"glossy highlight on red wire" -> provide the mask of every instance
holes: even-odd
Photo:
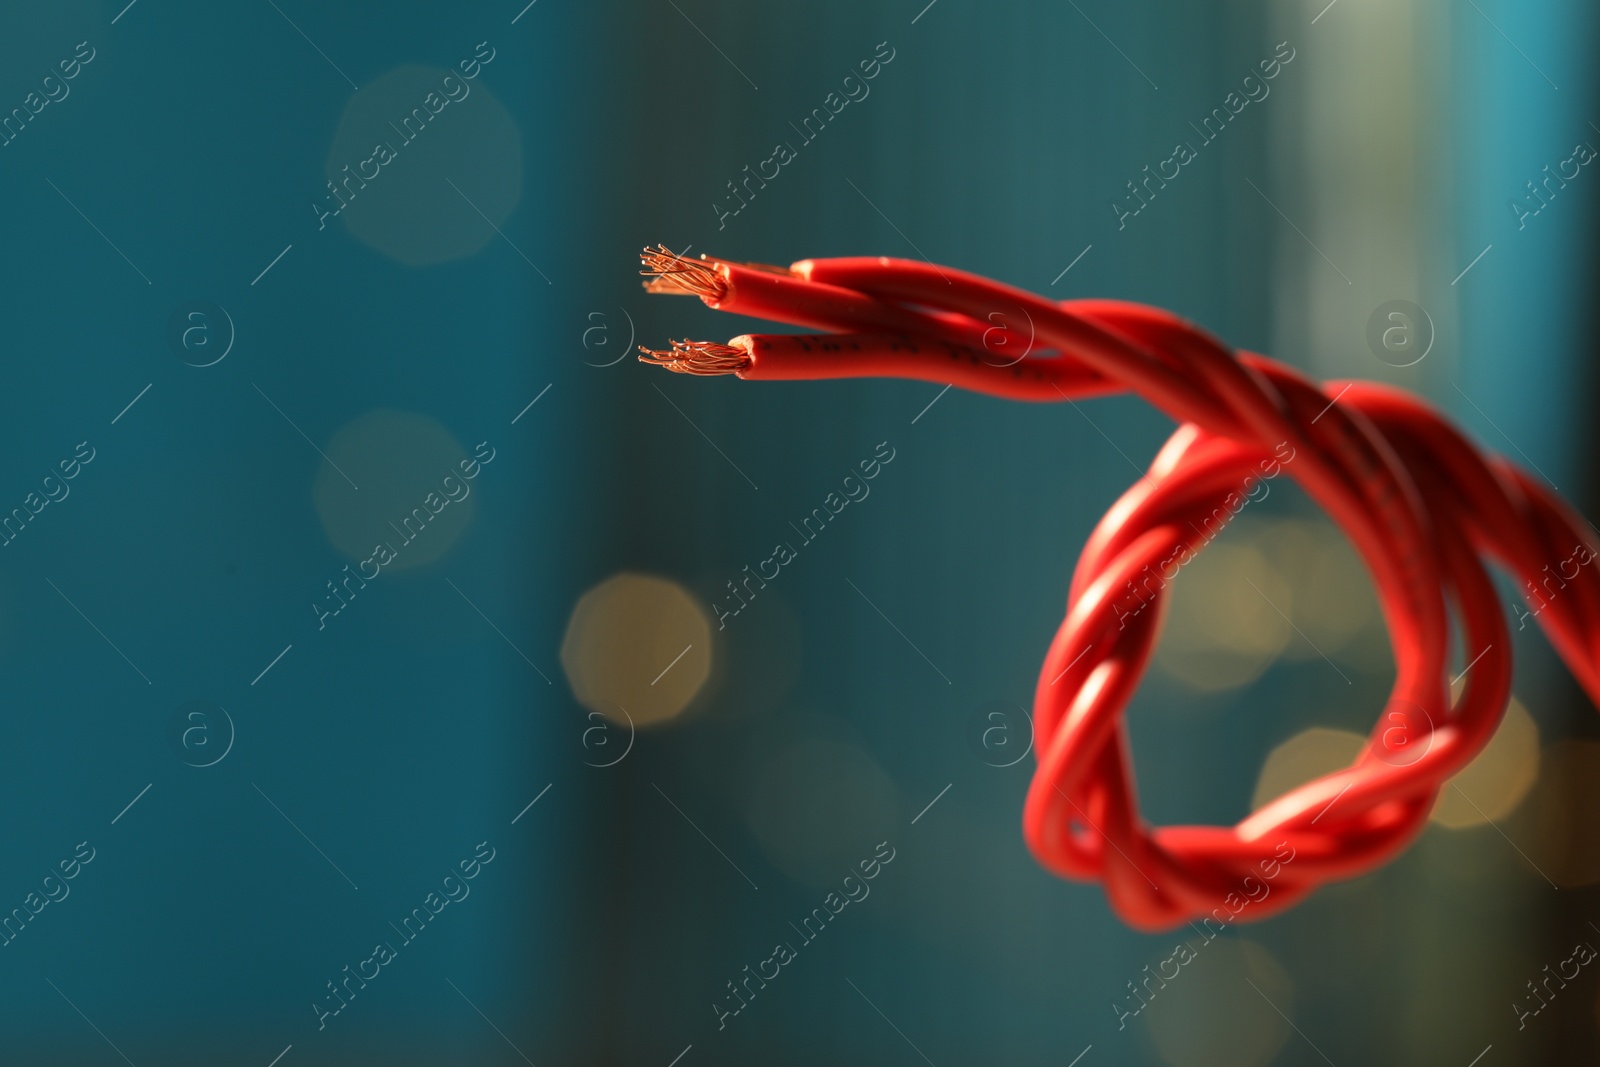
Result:
[[[1537,621],[1592,700],[1600,703],[1600,577],[1586,563],[1600,553],[1600,536],[1557,495],[1504,458],[1485,454],[1423,400],[1385,385],[1357,381],[1316,384],[1292,368],[1260,355],[1234,351],[1194,325],[1158,308],[1106,300],[1054,301],[953,268],[880,257],[802,260],[788,269],[677,255],[646,249],[647,290],[698,296],[711,307],[827,333],[737,336],[726,344],[682,341],[640,358],[683,374],[734,374],[749,381],[891,376],[945,384],[1008,399],[1049,402],[1133,391],[1180,423],[1149,469],[1102,518],[1078,559],[1064,619],[1045,656],[1033,702],[1037,765],[1024,808],[1024,838],[1041,865],[1066,878],[1101,881],[1114,910],[1134,928],[1164,930],[1216,912],[1250,922],[1288,908],[1326,882],[1362,875],[1394,857],[1422,831],[1441,787],[1488,743],[1509,701],[1512,662],[1509,631],[1484,561],[1495,561],[1538,599]],[[1300,786],[1231,827],[1147,825],[1139,813],[1123,715],[1158,637],[1167,581],[1200,549],[1253,479],[1288,472],[1345,531],[1371,572],[1394,649],[1396,682],[1367,745],[1352,766]],[[1448,695],[1452,619],[1468,668],[1458,699]],[[1273,891],[1250,907],[1237,906],[1269,869]]]

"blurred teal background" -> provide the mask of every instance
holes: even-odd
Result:
[[[1117,1007],[1180,937],[1128,931],[1095,886],[1061,882],[1037,867],[1020,839],[1029,699],[1081,545],[1173,428],[1138,398],[1024,406],[908,382],[753,383],[677,378],[637,364],[630,347],[683,336],[720,340],[756,325],[639,290],[637,252],[646,243],[764,263],[854,253],[933,259],[1058,297],[1112,297],[1160,305],[1321,378],[1379,378],[1428,395],[1484,445],[1536,470],[1592,516],[1594,177],[1587,166],[1522,225],[1509,203],[1582,142],[1595,146],[1594,9],[1573,3],[873,4],[742,5],[713,0],[611,4],[60,3],[0,12],[0,184],[6,199],[3,506],[38,510],[0,551],[0,662],[11,698],[0,791],[0,909],[24,909],[0,949],[0,1061],[34,1064],[631,1063],[1434,1064],[1586,1063],[1600,1047],[1596,979],[1585,974],[1521,1029],[1508,1007],[1600,917],[1600,731],[1587,704],[1534,628],[1517,632],[1516,702],[1495,742],[1403,858],[1274,919],[1232,930],[1124,1026]],[[1177,582],[1162,647],[1129,713],[1145,815],[1154,822],[1236,822],[1257,803],[1348,759],[1384,704],[1392,664],[1364,575],[1335,532],[1284,479]],[[710,609],[863,459],[892,452],[870,490],[721,631]],[[1110,206],[1275,54],[1270,86],[1135,216]],[[1430,347],[1414,364],[1368,345],[1371,316],[1395,299],[1424,309]],[[869,889],[811,942],[798,926],[860,862],[887,854]],[[795,128],[874,56],[878,72],[809,144]],[[799,152],[737,215],[728,190],[782,141]],[[779,943],[798,947],[777,980],[733,992]],[[1287,618],[1239,592],[1244,577],[1271,592]],[[60,880],[81,842],[94,858]],[[68,482],[57,464],[93,451]]]

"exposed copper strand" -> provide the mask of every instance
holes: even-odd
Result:
[[[698,291],[683,284],[676,275],[657,275],[649,278],[642,283],[644,290],[648,293],[655,295],[680,296],[697,296],[701,295]]]
[[[747,369],[751,363],[751,356],[743,349],[715,342],[674,340],[670,350],[654,350],[640,346],[640,361],[665,368],[673,372],[707,376],[734,374]]]
[[[646,269],[640,273],[650,279],[645,286],[648,291],[662,293],[688,293],[717,301],[727,294],[727,283],[716,270],[713,261],[688,259],[672,252],[662,244],[653,249],[646,247],[641,254],[641,262]]]

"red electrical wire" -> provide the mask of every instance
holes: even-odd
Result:
[[[1504,459],[1483,454],[1431,407],[1400,390],[1364,381],[1316,384],[1286,365],[1255,354],[1232,352],[1202,330],[1160,309],[1106,300],[1053,301],[949,267],[877,257],[804,260],[789,269],[680,257],[663,248],[644,253],[650,291],[698,295],[713,308],[832,332],[821,335],[745,335],[724,344],[684,341],[640,357],[674,371],[767,380],[899,376],[1012,399],[1051,402],[1133,390],[1180,423],[1147,472],[1105,515],[1079,556],[1065,618],[1044,659],[1033,706],[1038,765],[1024,806],[1024,835],[1039,863],[1064,877],[1102,882],[1113,908],[1133,927],[1162,930],[1214,912],[1255,920],[1289,907],[1323,883],[1368,872],[1400,852],[1424,827],[1440,788],[1488,743],[1510,699],[1511,639],[1482,558],[1498,561],[1538,599],[1537,620],[1592,699],[1600,704],[1600,580],[1586,564],[1600,552],[1591,527],[1556,495]],[[1302,785],[1232,827],[1149,827],[1139,815],[1123,715],[1159,633],[1166,584],[1229,516],[1254,479],[1287,470],[1348,534],[1372,574],[1394,649],[1396,680],[1384,713],[1354,765]],[[1452,705],[1446,686],[1452,608],[1469,665],[1460,697]],[[1249,886],[1271,876],[1273,892],[1257,899]],[[1246,910],[1226,904],[1246,897],[1259,902]]]

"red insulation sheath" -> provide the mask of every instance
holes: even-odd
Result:
[[[1103,517],[1079,557],[1062,623],[1046,653],[1033,700],[1037,766],[1023,809],[1024,838],[1041,864],[1064,877],[1101,882],[1113,908],[1132,926],[1156,931],[1201,918],[1257,920],[1291,906],[1324,883],[1368,872],[1403,850],[1424,828],[1440,788],[1488,743],[1510,698],[1511,638],[1484,561],[1491,560],[1516,577],[1547,636],[1591,698],[1600,704],[1600,575],[1589,564],[1600,552],[1600,539],[1589,524],[1537,478],[1481,450],[1424,401],[1391,387],[1363,382],[1314,383],[1283,363],[1229,349],[1197,327],[1160,309],[1113,301],[1053,301],[952,268],[879,257],[802,260],[791,278],[728,267],[735,298],[719,306],[836,334],[740,337],[733,344],[751,356],[740,377],[773,380],[880,376],[938,382],[1009,399],[1047,401],[1135,391],[1181,424],[1148,470]],[[1167,584],[1239,507],[1254,480],[1282,472],[1295,478],[1351,539],[1371,573],[1394,649],[1397,679],[1367,746],[1350,767],[1303,784],[1233,826],[1149,826],[1139,812],[1123,716],[1158,638]],[[1452,617],[1471,666],[1458,699],[1449,697],[1448,651]],[[1002,319],[1006,359],[997,358],[987,331]],[[1271,895],[1254,895],[1264,878],[1272,879]]]
[[[1014,361],[1000,359],[986,349],[919,335],[831,334],[790,334],[786,335],[744,335],[732,339],[728,344],[749,354],[750,365],[738,375],[749,380],[815,380],[819,378],[892,377],[945,384],[1019,401],[1052,402],[1124,391],[1116,383],[1094,374],[1075,361],[1062,358],[1029,357]]]

